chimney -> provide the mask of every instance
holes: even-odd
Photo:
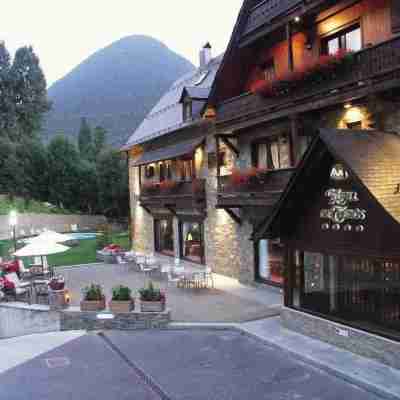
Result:
[[[212,58],[212,48],[209,42],[208,41],[200,51],[200,68],[205,68]]]

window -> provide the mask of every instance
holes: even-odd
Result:
[[[352,26],[326,38],[322,42],[322,51],[324,54],[328,54],[332,55],[337,53],[340,50],[357,51],[361,50],[362,46],[361,28],[359,24]]]
[[[271,60],[262,65],[261,67],[263,72],[263,78],[268,81],[272,81],[274,80],[276,75],[275,72],[275,67],[274,62],[275,61]]]
[[[182,181],[192,181],[193,177],[193,166],[191,158],[190,160],[182,160],[181,163],[181,177]]]
[[[287,135],[282,135],[256,144],[256,148],[257,166],[260,168],[265,168],[273,170],[291,168],[290,145],[289,139]]]
[[[291,305],[306,311],[323,315],[329,318],[350,324],[363,329],[380,332],[384,330],[391,335],[400,335],[400,265],[399,261],[330,254],[308,252],[299,250],[296,254],[295,274],[291,274],[293,282],[289,283],[291,295]]]
[[[173,226],[173,222],[172,218],[167,218],[163,219],[156,219],[154,223],[155,237],[155,247],[156,251],[167,255],[174,256],[174,239]]]
[[[183,120],[186,121],[190,121],[192,118],[192,101],[188,99],[185,99],[184,103],[183,101]]]
[[[200,222],[181,222],[180,226],[181,236],[180,240],[181,244],[181,254],[182,258],[186,259],[193,262],[200,263],[204,263],[204,252],[203,229],[203,224]]]

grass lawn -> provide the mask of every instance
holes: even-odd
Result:
[[[96,262],[96,239],[85,239],[83,240],[79,240],[79,246],[73,247],[64,253],[48,256],[48,264],[54,266],[64,266],[84,264],[92,263]],[[112,235],[112,243],[117,244],[126,249],[129,249],[129,236],[127,232],[123,233]],[[12,241],[0,241],[0,256],[4,256],[12,245]],[[27,257],[26,264],[29,264],[31,260]]]

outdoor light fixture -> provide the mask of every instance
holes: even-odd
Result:
[[[294,19],[295,22],[298,23],[302,20],[301,19],[299,16],[296,16]]]
[[[14,243],[14,251],[17,251],[16,234],[16,227],[18,219],[17,211],[15,210],[11,210],[9,214],[9,224],[12,228],[13,239]]]
[[[345,103],[344,106],[345,109],[349,109],[352,108],[352,104],[350,103]]]

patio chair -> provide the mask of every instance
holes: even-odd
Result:
[[[5,290],[5,294],[8,296],[12,297],[17,301],[21,299],[26,299],[28,303],[30,303],[31,297],[31,292],[32,286],[31,282],[24,282],[19,279],[16,273],[5,274],[5,279],[14,284],[14,289],[12,290]]]
[[[157,268],[155,268],[152,266],[151,266],[144,264],[138,264],[139,268],[139,270],[145,274],[151,275],[153,272],[157,270]]]
[[[210,284],[211,284],[211,288],[214,288],[214,282],[213,273],[211,267],[206,267],[204,271],[205,284],[208,289],[209,285]]]
[[[21,279],[23,280],[27,280],[31,278],[31,272],[25,266],[23,260],[19,259],[18,261],[19,273]]]
[[[49,280],[35,280],[33,283],[33,290],[37,304],[49,304]]]
[[[168,281],[171,282],[176,282],[178,288],[179,287],[185,287],[187,282],[184,272],[185,272],[185,270],[183,266],[179,266],[175,265],[170,272],[168,276]]]

